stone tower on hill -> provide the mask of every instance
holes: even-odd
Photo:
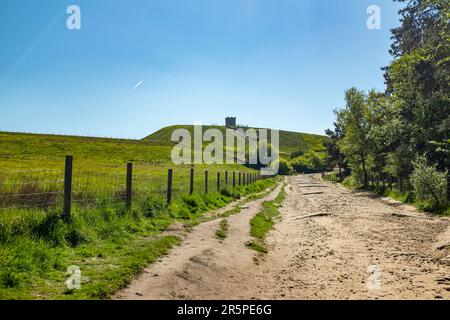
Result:
[[[227,117],[225,120],[225,126],[230,128],[231,127],[236,127],[236,117]]]

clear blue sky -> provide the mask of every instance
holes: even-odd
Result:
[[[174,124],[191,124],[195,121],[211,124],[222,123],[225,116],[235,115],[241,124],[323,134],[324,130],[332,125],[333,117],[332,110],[343,105],[344,91],[353,86],[363,89],[384,89],[381,67],[389,63],[390,28],[398,25],[398,3],[387,0],[89,0],[2,0],[0,8],[0,130],[15,131],[141,138],[163,126]],[[373,3],[382,9],[382,29],[369,31],[366,26],[367,7]],[[81,7],[81,30],[67,30],[66,25],[66,7],[75,3]],[[142,84],[133,91],[134,86],[143,80]]]

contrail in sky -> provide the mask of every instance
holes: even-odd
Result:
[[[132,90],[132,91],[136,89],[143,84],[144,81],[142,80],[138,82]]]

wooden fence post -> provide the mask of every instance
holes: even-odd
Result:
[[[242,176],[242,181],[244,187],[246,184],[246,173],[243,173]]]
[[[232,183],[234,189],[236,185],[236,174],[237,173],[233,172],[233,176]]]
[[[208,192],[208,170],[205,170],[205,194],[209,193]]]
[[[71,213],[72,191],[72,183],[73,161],[73,156],[66,156],[65,161],[64,187],[64,193],[63,214],[63,218],[68,222],[71,218]]]
[[[168,169],[168,175],[167,192],[167,204],[171,204],[170,203],[172,199],[172,183],[173,173],[173,169]]]
[[[126,182],[126,208],[129,209],[131,208],[132,200],[132,172],[133,164],[131,163],[127,163]]]
[[[238,177],[238,185],[241,186],[241,172],[239,172]]]
[[[220,172],[218,172],[217,175],[217,191],[220,192]]]
[[[225,171],[225,185],[227,188],[228,184],[228,171]]]
[[[191,168],[190,171],[190,181],[189,194],[192,195],[194,191],[194,168]]]

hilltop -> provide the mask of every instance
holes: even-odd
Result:
[[[280,154],[283,156],[289,156],[289,154],[295,151],[303,151],[312,150],[318,152],[326,151],[323,144],[328,137],[312,134],[280,130]],[[183,128],[188,130],[193,137],[194,125],[175,125],[171,126],[165,127],[144,138],[143,141],[154,143],[173,144],[171,141],[171,135],[174,130]],[[210,129],[218,129],[225,135],[226,126],[203,126],[203,131]],[[250,128],[242,128],[246,130]],[[256,130],[260,128],[252,128]]]
[[[79,166],[88,167],[93,167],[100,165],[113,168],[129,161],[151,165],[164,166],[171,163],[170,156],[172,148],[175,143],[171,141],[171,135],[174,130],[180,128],[185,128],[193,134],[193,125],[177,125],[163,128],[140,140],[105,138],[23,133],[0,132],[0,164],[4,169],[9,168],[21,169],[62,167],[65,155],[70,154],[76,158]],[[290,153],[299,150],[305,151],[310,149],[320,152],[324,151],[323,143],[327,137],[317,135],[286,131],[280,131],[280,152],[282,157],[288,157]],[[215,128],[221,130],[224,134],[226,128],[222,126],[204,126],[203,129]]]

